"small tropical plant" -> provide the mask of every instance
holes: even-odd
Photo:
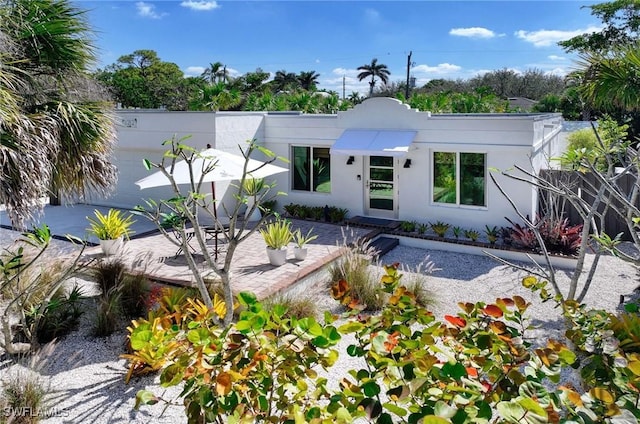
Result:
[[[414,221],[408,221],[404,220],[406,221],[401,221],[400,226],[401,230],[405,232],[415,232],[417,223]]]
[[[279,217],[274,221],[267,224],[262,228],[259,231],[268,247],[277,250],[284,248],[292,241],[293,237],[291,229],[291,222]]]
[[[345,220],[349,212],[348,209],[344,208],[334,207],[336,206],[331,206],[330,205],[328,214],[329,216],[329,221],[332,223],[339,223]]]
[[[450,227],[450,224],[440,221],[438,221],[434,223],[430,223],[431,228],[437,236],[442,237],[444,237]]]
[[[485,225],[485,233],[489,242],[491,245],[495,244],[498,239],[499,235],[499,231],[497,227],[498,226],[491,226]]]
[[[429,229],[429,225],[424,223],[419,223],[417,226],[417,230],[419,234],[424,234]]]
[[[128,238],[134,233],[131,229],[131,227],[135,222],[133,219],[132,215],[126,215],[120,210],[110,208],[107,214],[103,214],[98,210],[94,210],[95,218],[87,217],[90,224],[88,231],[100,240],[113,240],[122,237]]]
[[[457,239],[463,234],[463,230],[462,228],[458,226],[454,226],[452,229],[452,232],[455,238]]]
[[[297,247],[302,248],[307,244],[314,240],[318,238],[318,235],[312,233],[314,228],[312,228],[304,235],[299,227],[293,234],[293,240]]]
[[[467,229],[465,230],[464,231],[464,236],[470,239],[475,242],[479,238],[480,234],[477,230],[473,229]]]

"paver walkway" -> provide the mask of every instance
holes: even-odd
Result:
[[[267,297],[293,285],[298,281],[319,270],[339,256],[345,240],[349,242],[371,233],[370,229],[352,228],[319,222],[292,220],[292,229],[300,228],[305,234],[311,227],[318,238],[308,245],[308,256],[303,262],[293,258],[293,244],[289,245],[287,263],[278,267],[270,265],[266,253],[266,246],[261,235],[257,231],[238,246],[233,257],[231,269],[232,281],[232,288],[235,292],[244,291],[251,291],[259,298]],[[194,280],[183,255],[174,256],[178,248],[159,233],[127,241],[120,255],[130,268],[143,272],[152,280],[187,286],[191,286]],[[100,246],[87,248],[84,253],[85,259],[99,258],[103,257]],[[223,263],[227,252],[223,249],[218,258],[218,263]],[[203,257],[196,252],[202,270],[206,272]],[[213,250],[213,240],[207,242]],[[193,239],[191,243],[196,248],[197,242]],[[219,245],[224,248],[224,242]]]

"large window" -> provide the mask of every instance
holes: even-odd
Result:
[[[433,201],[437,203],[476,206],[486,206],[486,154],[480,153],[433,152]]]
[[[304,146],[292,146],[292,186],[293,190],[311,191],[316,192],[331,193],[330,168],[330,161],[329,148],[324,148]]]

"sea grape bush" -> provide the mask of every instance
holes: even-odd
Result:
[[[575,353],[559,340],[532,346],[525,336],[528,326],[526,315],[530,303],[518,296],[499,298],[491,303],[459,303],[461,313],[445,316],[442,321],[416,302],[415,295],[403,286],[397,265],[386,266],[380,288],[389,298],[380,313],[365,314],[350,295],[346,280],[332,294],[349,307],[339,321],[326,313],[324,323],[310,318],[287,318],[285,308],[276,304],[268,311],[251,295],[242,292],[237,298],[243,309],[237,322],[224,329],[213,326],[209,311],[195,300],[137,322],[129,330],[133,353],[126,356],[138,369],[147,366],[162,370],[160,379],[164,387],[183,383],[182,395],[189,423],[218,422],[350,423],[360,419],[378,423],[571,423],[636,423],[639,416],[640,364],[637,319],[613,320],[610,314],[588,311],[573,302],[566,302],[565,315],[573,324],[567,335],[583,352]],[[334,345],[348,334],[355,340],[345,350],[357,366],[339,378],[337,389],[319,374],[319,368],[330,369],[339,357]],[[559,384],[562,368],[578,366],[581,357],[585,390]],[[553,300],[543,283],[530,276],[522,282],[546,300]],[[164,400],[143,390],[137,394],[137,406],[156,403]],[[156,358],[147,352],[163,350],[162,365],[152,364]]]

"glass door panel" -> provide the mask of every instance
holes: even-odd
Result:
[[[366,201],[367,203],[368,214],[374,216],[394,217],[396,207],[396,194],[395,181],[394,158],[383,156],[370,156],[368,160]]]

